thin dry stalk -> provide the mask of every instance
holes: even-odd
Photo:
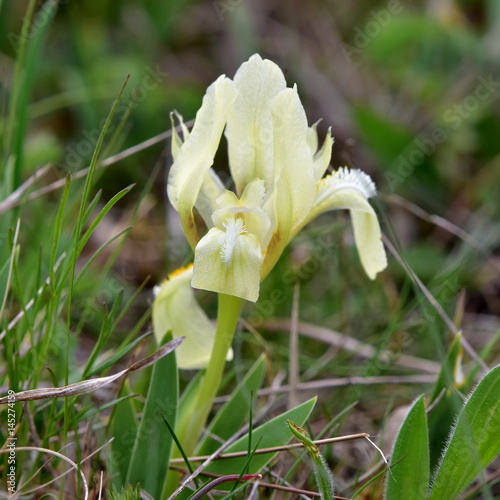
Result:
[[[85,394],[96,390],[108,384],[129,373],[148,367],[177,348],[185,337],[179,337],[169,342],[160,348],[153,354],[136,362],[127,368],[113,375],[92,379],[82,381],[61,387],[35,389],[24,391],[14,394],[15,402],[36,400],[61,397],[67,397]],[[6,404],[12,401],[12,395],[0,398],[0,404]]]
[[[500,272],[500,264],[492,256],[491,252],[475,238],[458,226],[447,220],[442,217],[427,212],[417,205],[396,194],[386,195],[380,193],[380,196],[385,200],[392,204],[397,205],[409,211],[418,217],[447,231],[460,239],[476,250],[487,259],[490,264],[498,271]]]
[[[369,438],[369,434],[365,433],[360,433],[333,438],[329,438],[313,441],[315,445],[331,444],[331,443],[347,441],[358,439],[364,439]],[[256,455],[274,453],[304,447],[303,443],[293,443],[288,445],[258,449],[252,453]],[[239,452],[236,452],[224,454],[219,454],[214,458],[219,459],[226,459],[244,457],[248,456],[248,451],[243,451]],[[206,456],[189,457],[189,461],[195,462],[204,461],[214,456],[212,455]],[[179,463],[184,463],[183,458],[173,458],[170,463],[174,464]]]
[[[358,356],[367,359],[372,359],[376,354],[376,349],[372,346],[364,343],[350,336],[347,336],[328,328],[314,325],[308,323],[298,322],[299,333],[305,336],[350,352],[354,353]],[[412,356],[401,354],[394,360],[394,364],[407,368],[411,368],[423,372],[433,374],[438,374],[440,370],[440,364],[436,362]],[[266,330],[280,332],[289,332],[291,327],[290,320],[286,319],[272,319],[262,323],[262,328]],[[392,359],[393,355],[390,351],[383,351],[380,355],[380,359]]]
[[[46,165],[33,174],[20,188],[0,203],[0,214],[5,212],[20,204],[25,200],[32,200],[63,187],[66,182],[66,178],[62,178],[47,185],[35,191],[25,198],[21,196],[41,177],[47,172],[50,165]],[[99,162],[99,167],[104,168],[116,163],[139,152],[163,141],[172,136],[172,128],[159,134],[149,139],[128,148]],[[72,179],[78,179],[86,176],[90,170],[90,166],[72,174]],[[185,123],[188,127],[194,123],[194,119]],[[180,127],[175,128],[180,129]]]

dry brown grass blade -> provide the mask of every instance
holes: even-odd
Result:
[[[299,383],[296,387],[296,391],[316,391],[334,388],[335,387],[342,387],[356,385],[364,386],[371,385],[400,384],[404,385],[411,384],[434,384],[436,381],[436,375],[425,375],[377,376],[366,377],[358,376],[349,376],[338,378],[323,379]],[[259,390],[257,395],[260,397],[280,393],[288,393],[290,389],[289,385],[283,385],[276,388],[266,388]],[[218,402],[224,400],[219,397]]]
[[[483,244],[461,228],[444,218],[434,214],[431,214],[415,204],[396,194],[386,195],[380,193],[379,195],[385,200],[401,207],[412,213],[421,219],[437,226],[456,236],[483,255],[494,268],[500,273],[500,266],[496,259],[492,257],[492,252],[487,249]]]
[[[0,202],[0,214],[1,214],[7,211],[11,208],[19,204],[23,196],[35,182],[49,172],[53,164],[47,164],[40,168],[30,177],[16,190],[12,193],[6,198]]]
[[[185,337],[180,337],[171,341],[163,346],[151,355],[136,362],[129,367],[113,375],[82,381],[62,387],[35,389],[24,391],[14,394],[15,402],[27,401],[61,397],[66,397],[85,394],[96,390],[108,384],[129,373],[142,369],[151,365],[177,348]],[[0,404],[5,404],[12,401],[12,396],[0,397]]]

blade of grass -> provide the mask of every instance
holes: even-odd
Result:
[[[65,385],[68,385],[69,377],[69,352],[71,325],[71,306],[74,293],[74,288],[77,260],[81,247],[79,239],[82,231],[84,215],[87,209],[87,201],[90,195],[90,191],[93,185],[93,180],[98,162],[98,157],[104,141],[107,132],[115,112],[122,97],[129,78],[127,77],[116,98],[107,117],[96,144],[90,164],[88,175],[85,182],[82,195],[74,233],[74,245],[68,261],[69,265],[70,273],[68,289],[68,304],[66,320],[67,339],[65,357]],[[68,423],[71,419],[71,409],[69,404],[69,400],[65,398],[64,411],[64,425],[63,436],[68,436]]]
[[[26,61],[27,48],[29,37],[29,32],[36,6],[36,0],[30,0],[24,18],[18,45],[16,63],[14,69],[14,74],[11,85],[12,89],[10,103],[10,110],[5,139],[5,151],[12,155],[15,141],[18,142],[15,138],[20,128],[17,124],[19,110],[23,108],[20,103],[23,86],[27,85],[23,81],[23,74]],[[5,191],[2,197],[3,198],[16,189],[20,180],[20,172],[17,171],[18,165],[16,160],[5,162],[5,169],[3,177],[4,180],[3,185]]]
[[[88,241],[91,235],[95,229],[106,215],[117,202],[124,196],[130,192],[134,185],[134,183],[122,190],[112,197],[100,211],[96,218],[92,222],[87,230],[84,234],[79,241],[78,253],[81,253],[85,245]]]
[[[190,462],[182,446],[182,445],[177,437],[173,428],[169,423],[164,414],[160,412],[160,414],[166,425],[171,436],[175,443],[188,469],[190,474],[193,474],[193,470]],[[196,488],[200,488],[199,480],[195,476],[194,480]],[[165,492],[162,493],[162,499],[165,495]]]
[[[113,330],[112,327],[112,322],[115,315],[118,310],[120,304],[123,297],[123,290],[120,290],[116,296],[110,311],[106,315],[101,327],[100,333],[83,371],[83,378],[87,378],[89,373],[102,349],[107,342]]]
[[[71,181],[71,176],[69,173],[66,177],[65,183],[58,209],[54,229],[54,235],[52,245],[52,250],[50,258],[49,273],[49,278],[52,290],[54,289],[56,281],[55,277],[56,269],[55,265],[56,261],[57,250],[59,243],[62,227],[64,215],[68,199]]]

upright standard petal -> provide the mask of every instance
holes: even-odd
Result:
[[[327,132],[322,146],[314,155],[314,178],[316,182],[322,178],[326,171],[330,163],[332,152],[332,148],[334,140],[331,134],[331,126]]]
[[[201,107],[197,113],[194,126],[190,134],[178,150],[179,142],[177,138],[175,147],[176,157],[169,174],[167,190],[170,201],[179,213],[181,222],[188,241],[193,249],[200,238],[194,219],[193,208],[197,199],[206,175],[213,162],[228,115],[237,95],[237,91],[233,82],[223,75],[208,87]]]
[[[225,133],[228,143],[228,150],[231,173],[236,185],[236,191],[239,197],[249,182],[256,178],[264,179],[266,190],[272,186],[274,173],[273,160],[273,137],[271,113],[270,108],[271,102],[280,92],[286,88],[286,83],[282,70],[274,63],[255,54],[239,68],[234,77],[234,82],[238,91],[238,96],[229,115]]]
[[[189,130],[184,123],[183,118],[176,110],[170,113],[172,129],[171,149],[172,157],[175,159],[181,149],[183,142],[188,138],[189,134]],[[182,134],[182,139],[177,130],[178,127],[180,127]],[[180,125],[176,126],[174,117],[175,117]]]
[[[322,120],[319,120],[309,128],[307,140],[313,155],[314,163],[314,178],[315,182],[319,181],[324,174],[330,163],[332,151],[332,148],[334,140],[331,134],[331,126],[328,130],[321,148],[318,148],[319,142],[317,132],[317,125]]]
[[[284,89],[275,99],[272,104],[275,176],[272,202],[276,228],[266,254],[262,276],[265,277],[272,268],[288,243],[295,233],[294,229],[306,218],[312,207],[316,190],[314,178],[314,165],[313,154],[308,140],[309,132],[306,115],[298,95],[296,87]]]
[[[322,179],[318,184],[318,191],[313,209],[307,218],[306,223],[320,214],[330,210],[343,209],[349,209],[352,221],[355,242],[362,265],[370,279],[375,279],[377,274],[387,267],[387,257],[382,243],[380,227],[376,213],[369,203],[368,198],[374,196],[376,192],[374,184],[368,175],[359,170],[350,170],[346,168],[341,168],[337,172]]]
[[[181,336],[186,337],[182,343],[176,350],[177,366],[182,369],[200,369],[208,365],[215,338],[215,328],[196,301],[190,283],[193,272],[193,265],[174,271],[160,286],[155,287],[155,297],[152,314],[154,334],[157,341],[161,342],[164,335],[171,330],[175,339]],[[228,360],[232,359],[232,350],[228,354]]]
[[[256,236],[247,232],[242,219],[238,218],[227,219],[224,225],[224,229],[212,228],[200,241],[195,249],[194,270],[192,282],[193,287],[239,297],[254,302],[258,299],[260,283],[260,268],[262,261],[262,254],[260,245]]]
[[[272,103],[274,146],[275,180],[275,207],[278,229],[287,235],[293,227],[300,223],[308,214],[313,204],[316,190],[314,176],[313,156],[307,139],[309,131],[306,115],[297,92],[296,86],[283,91]]]

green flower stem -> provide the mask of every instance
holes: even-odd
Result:
[[[197,402],[190,415],[186,415],[183,422],[179,422],[177,433],[184,450],[188,456],[192,455],[199,440],[221,382],[228,351],[232,343],[236,328],[244,302],[241,298],[223,294],[218,294],[218,301],[217,325],[214,345],[209,363],[198,391]]]

